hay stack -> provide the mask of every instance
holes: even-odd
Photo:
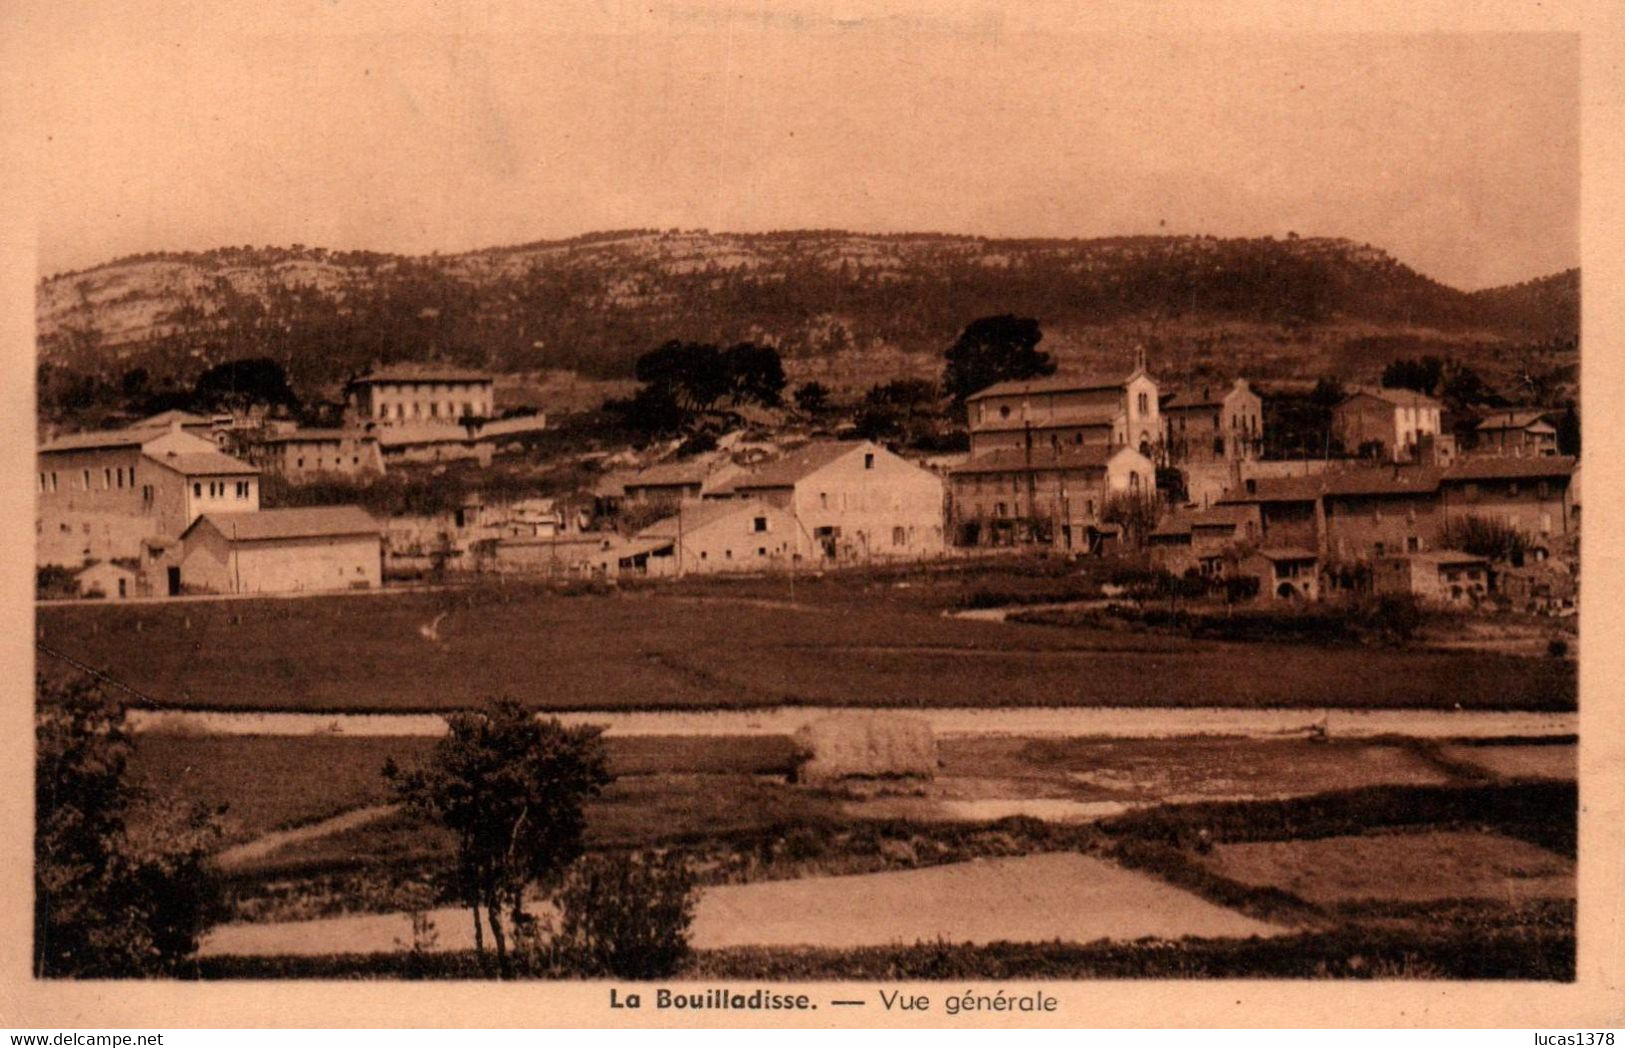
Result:
[[[854,712],[828,715],[803,726],[795,735],[798,757],[795,781],[812,786],[849,785],[862,780],[896,780],[901,784],[919,784],[932,779],[938,765],[937,747],[929,722],[922,718],[903,714]]]

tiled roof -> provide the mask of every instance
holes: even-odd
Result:
[[[1192,534],[1193,515],[1186,512],[1175,512],[1159,523],[1157,527],[1149,533],[1151,537],[1171,537]]]
[[[1114,456],[1127,448],[1095,444],[1085,445],[1062,445],[1059,451],[1049,446],[1035,446],[1030,453],[1023,449],[999,449],[982,454],[950,469],[950,475],[967,475],[996,472],[1047,472],[1077,469],[1103,469]]]
[[[1123,409],[1117,404],[1091,404],[1087,405],[1068,406],[1050,411],[1049,416],[1032,428],[1038,433],[1064,426],[1099,427],[1110,428]],[[1000,431],[1022,431],[1030,424],[1013,413],[1009,418],[996,417],[974,423],[972,429],[976,432]]]
[[[1332,496],[1371,496],[1417,494],[1428,494],[1436,491],[1443,471],[1432,467],[1409,467],[1393,468],[1383,467],[1368,469],[1354,469],[1330,472],[1322,475],[1325,481],[1325,494]]]
[[[1318,559],[1318,554],[1310,550],[1297,547],[1278,547],[1276,548],[1264,548],[1256,551],[1258,555],[1272,561],[1287,561],[1313,559]]]
[[[1192,526],[1239,526],[1254,518],[1254,512],[1245,506],[1235,505],[1216,505],[1195,514],[1191,519]]]
[[[1419,552],[1408,553],[1402,558],[1417,562],[1439,565],[1489,563],[1487,558],[1462,551],[1450,550]]]
[[[183,425],[206,425],[211,423],[210,419],[188,412],[180,410],[170,409],[132,423],[129,428],[136,429],[167,427],[177,422]]]
[[[381,534],[382,528],[379,522],[359,506],[322,506],[241,512],[204,514],[187,529],[187,534],[206,521],[226,537],[235,541],[258,541],[312,537]]]
[[[154,438],[155,434],[151,429],[122,429],[123,430],[88,431],[60,436],[39,447],[37,452],[44,454],[60,452],[141,446]]]
[[[1369,496],[1425,494],[1435,491],[1444,473],[1433,467],[1381,467],[1334,470],[1308,476],[1279,478],[1258,478],[1253,492],[1238,490],[1227,495],[1223,501],[1229,503],[1294,502],[1311,501],[1322,496]]]
[[[712,463],[703,459],[676,460],[652,465],[627,478],[624,483],[625,488],[701,485],[711,471]]]
[[[1463,458],[1444,473],[1444,480],[1449,481],[1568,477],[1576,470],[1578,461],[1574,456],[1504,456]]]
[[[772,462],[767,463],[734,481],[731,487],[738,492],[757,489],[791,487],[807,476],[858,449],[868,446],[867,442],[828,441],[811,443]]]
[[[1479,422],[1479,429],[1527,429],[1537,422],[1552,430],[1549,422],[1545,421],[1545,411],[1535,408],[1524,408],[1507,411],[1494,411],[1484,417],[1484,421]]]
[[[349,385],[358,385],[382,382],[493,382],[492,374],[461,366],[410,362],[403,362],[373,368],[351,379]]]
[[[1083,391],[1114,388],[1120,388],[1126,383],[1132,372],[1108,375],[1060,376],[1037,379],[1004,381],[985,388],[967,397],[967,401],[997,396]]]
[[[1374,387],[1361,387],[1351,391],[1345,402],[1361,395],[1372,397],[1398,407],[1423,407],[1442,408],[1441,403],[1433,398],[1413,390],[1398,388]]]
[[[309,428],[268,435],[258,439],[256,443],[264,445],[290,443],[315,442],[336,442],[349,439],[358,440],[375,439],[375,435],[358,430],[354,431],[332,428]]]
[[[259,469],[253,465],[220,452],[184,452],[186,453],[146,454],[146,459],[187,476],[247,475],[260,473]]]
[[[1176,392],[1163,402],[1162,411],[1173,410],[1220,407],[1231,393],[1236,391],[1237,382],[1224,385],[1205,387],[1199,390],[1184,390]]]

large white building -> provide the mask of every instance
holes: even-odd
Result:
[[[424,364],[402,363],[372,369],[350,380],[345,389],[347,405],[355,424],[376,423],[384,425],[432,422],[454,423],[465,418],[489,419],[494,415],[494,383],[491,375],[468,369]]]
[[[1129,373],[1094,377],[1062,377],[997,383],[966,398],[972,457],[999,450],[1024,450],[1031,446],[1059,452],[1062,448],[1088,446],[1131,446],[1147,457],[1156,460],[1164,435],[1157,382],[1148,374],[1143,355],[1137,355],[1135,366]]]
[[[374,588],[381,586],[383,525],[356,505],[281,509],[235,513],[204,513],[182,534],[178,578],[182,593],[275,593]]]
[[[819,442],[808,445],[732,481],[736,497],[759,500],[789,511],[797,525],[797,553],[816,562],[918,557],[939,554],[944,550],[945,489],[941,477],[904,459],[873,442]]]
[[[38,565],[80,566],[88,560],[139,559],[146,540],[174,539],[202,513],[255,511],[259,506],[259,469],[219,451],[214,441],[187,431],[179,420],[169,427],[85,432],[64,436],[42,445],[37,451],[36,558]]]

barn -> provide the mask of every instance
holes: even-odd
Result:
[[[181,536],[180,582],[183,592],[234,593],[278,593],[373,588],[381,586],[382,528],[378,521],[358,506],[277,509],[235,513],[209,513],[199,517]]]

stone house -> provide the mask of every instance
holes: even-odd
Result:
[[[1372,589],[1379,594],[1410,594],[1432,603],[1448,605],[1475,606],[1489,594],[1491,580],[1489,561],[1485,558],[1455,550],[1441,550],[1397,556],[1375,558],[1371,565]]]
[[[1262,449],[1262,399],[1250,389],[1245,379],[1237,379],[1227,390],[1208,387],[1178,392],[1166,398],[1160,407],[1165,429],[1163,441],[1167,462],[1174,465],[1235,461],[1256,458]]]
[[[1003,449],[977,455],[950,470],[950,529],[955,543],[962,545],[1005,545],[1038,542],[1063,550],[1095,550],[1110,501],[1115,497],[1151,497],[1155,491],[1155,467],[1149,458],[1129,446],[1087,445],[1053,447],[1035,446],[1033,450]]]
[[[1148,458],[1159,456],[1164,433],[1157,382],[1147,372],[1143,355],[1138,353],[1134,369],[1129,374],[1000,382],[974,394],[966,399],[972,459],[992,451],[1047,448],[1056,452],[1065,447],[1132,445]]]
[[[355,425],[375,423],[385,426],[414,423],[454,424],[465,418],[491,418],[494,413],[494,382],[491,375],[471,369],[430,364],[402,363],[373,368],[351,379],[345,386],[346,409]]]
[[[1332,433],[1341,443],[1346,452],[1353,454],[1366,447],[1376,447],[1380,458],[1393,462],[1415,461],[1423,444],[1436,444],[1441,432],[1442,405],[1432,398],[1412,390],[1382,388],[1358,390],[1334,407],[1332,414]]]
[[[1293,547],[1269,547],[1259,549],[1241,558],[1236,569],[1238,577],[1255,577],[1259,582],[1258,597],[1262,601],[1281,600],[1317,600],[1320,594],[1319,569],[1319,557],[1313,550]]]
[[[759,499],[728,499],[724,500],[694,500],[678,503],[675,514],[639,531],[631,540],[631,546],[648,548],[646,571],[652,575],[675,575],[788,569],[800,546],[796,520],[787,509]]]
[[[942,478],[870,441],[826,441],[812,443],[752,470],[730,482],[735,498],[760,500],[788,511],[796,521],[795,553],[812,562],[842,562],[934,556],[944,551],[945,490]]]
[[[1475,454],[1540,456],[1557,454],[1557,431],[1550,413],[1539,409],[1509,409],[1491,413],[1481,420],[1474,430],[1477,442],[1474,450]]]
[[[251,464],[221,453],[211,440],[186,431],[178,424],[168,429],[135,429],[85,432],[64,436],[40,446],[37,452],[36,529],[36,562],[73,567],[91,560],[139,559],[147,539],[175,539],[200,514],[211,511],[253,511],[259,507],[259,470]]]
[[[1570,489],[1579,462],[1574,457],[1553,455],[1532,457],[1475,457],[1463,459],[1444,473],[1440,481],[1441,507],[1447,526],[1471,516],[1503,523],[1534,537],[1568,536],[1578,531],[1577,494]]]
[[[381,475],[385,470],[383,455],[376,435],[362,430],[320,429],[298,429],[280,433],[267,434],[250,445],[249,459],[263,469],[294,481],[306,480],[322,475],[357,477]]]

